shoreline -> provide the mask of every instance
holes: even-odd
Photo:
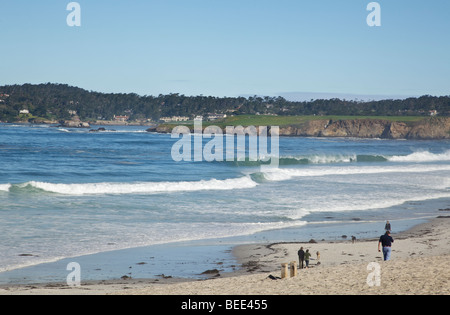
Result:
[[[219,277],[212,277],[206,280],[178,278],[106,280],[82,282],[81,287],[70,288],[64,283],[31,284],[23,285],[0,285],[0,295],[154,295],[220,295],[224,294],[237,295],[342,294],[450,294],[450,272],[447,268],[450,262],[450,217],[443,215],[416,226],[404,232],[393,234],[395,241],[393,246],[392,261],[382,262],[382,254],[377,251],[378,238],[362,239],[353,244],[351,240],[337,241],[323,241],[315,243],[293,242],[263,243],[233,246],[233,253],[242,268],[232,272],[221,273]],[[300,246],[310,249],[312,256],[309,269],[298,270],[299,275],[295,278],[272,280],[268,276],[280,277],[281,263],[288,263],[294,260],[298,261],[297,251]],[[368,274],[367,265],[371,262],[378,262],[382,268],[382,287],[370,287],[365,283]],[[321,251],[320,264],[317,264],[316,251]],[[420,274],[415,268],[420,268]]]
[[[280,125],[280,129],[276,135],[280,137],[299,137],[306,138],[310,137],[327,138],[347,138],[370,139],[395,140],[422,140],[437,141],[450,139],[450,117],[444,116],[431,118],[426,116],[413,127],[404,122],[399,122],[387,120],[383,120],[384,116],[368,118],[360,118],[356,117],[351,119],[343,115],[342,119],[328,119],[322,118],[297,124]],[[94,127],[151,127],[146,129],[147,132],[161,134],[170,134],[174,128],[179,125],[173,124],[162,124],[153,122],[135,121],[88,121],[86,126],[65,126],[66,128],[87,129]],[[12,123],[0,122],[3,124],[29,125],[33,126],[44,125],[52,126],[58,124],[53,121],[49,121],[41,123],[17,122]],[[191,132],[194,132],[193,127],[190,125]],[[235,130],[236,134],[242,132]],[[223,133],[226,133],[224,126]],[[184,127],[189,125],[182,124]]]

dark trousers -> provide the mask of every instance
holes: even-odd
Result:
[[[303,259],[299,257],[299,268],[302,269],[304,268],[304,259]]]

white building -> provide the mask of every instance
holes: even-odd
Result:
[[[227,118],[227,114],[209,114],[208,116],[208,120],[214,120],[223,119]]]
[[[181,116],[175,116],[171,117],[164,117],[160,118],[161,121],[168,122],[181,122],[188,121],[189,119],[189,117]]]
[[[118,122],[125,122],[129,120],[129,116],[118,116],[114,115],[114,120]]]

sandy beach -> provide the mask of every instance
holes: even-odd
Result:
[[[242,266],[238,271],[228,274],[223,274],[208,280],[165,279],[161,280],[156,279],[146,280],[133,279],[116,281],[102,281],[83,283],[79,288],[71,288],[64,284],[54,284],[7,286],[0,287],[0,295],[345,295],[364,294],[373,295],[396,294],[400,295],[421,294],[430,294],[445,295],[450,293],[450,221],[450,217],[442,216],[402,233],[393,235],[395,241],[393,247],[392,260],[387,262],[382,261],[382,253],[378,253],[378,239],[358,240],[354,243],[350,239],[336,242],[258,244],[239,246],[233,250]],[[298,261],[297,252],[301,246],[311,252],[310,268],[298,270],[298,276],[284,279],[278,279],[281,275],[281,264]],[[379,287],[374,280],[377,270],[379,270]],[[373,269],[369,264],[375,262],[380,269]],[[315,255],[320,251],[320,259]]]

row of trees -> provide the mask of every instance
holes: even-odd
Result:
[[[441,115],[450,116],[450,96],[441,97],[425,96],[400,100],[389,100],[362,102],[350,100],[333,99],[329,100],[313,100],[305,102],[291,102],[281,97],[233,97],[189,96],[174,94],[154,96],[140,96],[136,94],[111,94],[89,91],[79,88],[61,84],[49,84],[33,85],[29,84],[0,86],[0,121],[12,121],[17,120],[20,111],[26,109],[34,116],[49,119],[70,119],[70,111],[76,111],[82,120],[113,119],[114,115],[129,115],[131,120],[142,119],[151,119],[157,121],[160,117],[206,115],[210,113],[260,114],[293,115],[361,115],[388,116],[429,115],[431,110],[435,110]]]

